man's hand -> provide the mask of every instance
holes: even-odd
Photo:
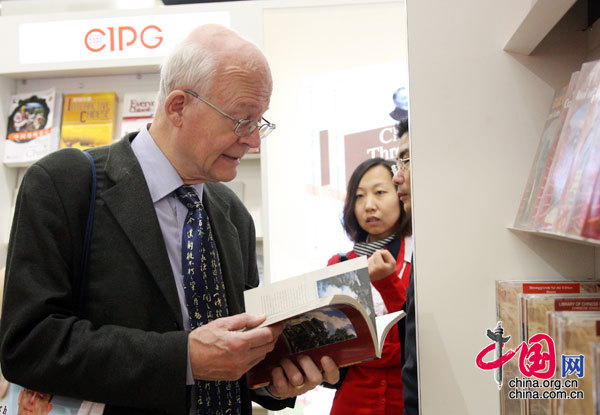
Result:
[[[368,269],[371,281],[374,282],[382,279],[388,276],[394,272],[396,266],[396,262],[392,254],[387,250],[383,249],[379,249],[374,252],[368,259]]]
[[[323,382],[334,384],[339,381],[340,376],[338,367],[332,359],[326,356],[321,358],[323,373],[309,356],[304,355],[298,358],[299,368],[288,359],[284,359],[279,367],[274,368],[271,373],[272,377],[272,382],[267,388],[272,395],[279,398],[288,398],[300,395],[314,388]]]
[[[253,328],[259,325],[265,320],[265,316],[255,316],[244,313],[215,320],[192,331],[189,336],[188,343],[192,372],[195,379],[208,380],[237,380],[252,367],[265,358],[266,354],[272,350],[283,329],[283,325],[276,325],[248,331],[238,331],[247,328]]]

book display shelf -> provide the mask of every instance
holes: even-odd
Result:
[[[600,58],[597,43],[587,26],[587,1],[509,0],[496,3],[459,0],[451,3],[407,1],[410,87],[411,153],[415,255],[421,414],[501,414],[500,395],[493,371],[479,369],[475,358],[491,341],[485,332],[497,326],[495,286],[497,280],[526,281],[597,281],[600,277],[600,250],[596,242],[577,237],[559,236],[546,232],[513,230],[513,225],[554,95],[584,63]],[[519,332],[503,332],[519,339]],[[444,400],[434,399],[443,392]]]
[[[260,45],[262,39],[256,33],[258,27],[248,26],[236,27],[241,15],[254,15],[256,10],[248,11],[248,5],[241,4],[230,9],[217,5],[162,7],[148,9],[130,10],[68,12],[46,15],[31,14],[2,16],[0,23],[0,32],[7,38],[15,39],[3,53],[4,57],[0,66],[0,94],[3,98],[0,107],[0,135],[7,136],[7,122],[12,109],[7,105],[10,97],[19,94],[33,94],[53,87],[57,95],[105,92],[110,91],[116,94],[116,109],[112,136],[118,139],[124,125],[126,95],[136,93],[157,93],[159,77],[158,72],[162,56],[136,57],[135,52],[126,51],[130,39],[138,39],[129,48],[133,48],[143,40],[148,44],[161,38],[154,33],[149,36],[153,29],[147,29],[143,38],[141,32],[153,23],[164,28],[173,20],[188,19],[191,26],[194,18],[208,22],[227,23]],[[262,218],[262,205],[261,152],[247,154],[238,168],[238,176],[229,186],[244,202],[255,220],[257,232],[257,251],[260,256],[263,252],[262,242],[266,223]],[[25,170],[33,161],[16,165],[7,163],[0,166],[0,176],[2,180],[0,210],[0,260],[4,263],[16,195]],[[56,39],[61,39],[86,36],[87,43],[91,43],[90,36],[102,34],[96,41],[107,49],[114,48],[113,56],[83,60],[77,56],[77,51],[60,51],[73,46],[69,43],[62,48],[52,43]],[[63,55],[51,56],[41,49],[39,56],[27,56],[27,38],[35,44],[43,43],[46,48]],[[60,36],[49,32],[57,31],[62,22],[70,32]],[[125,26],[122,19],[130,19],[132,29],[117,29]],[[133,58],[124,58],[118,55],[120,47],[124,53]],[[146,24],[136,25],[136,19],[143,19]],[[62,106],[58,104],[56,110],[62,115]],[[4,155],[5,146],[1,145],[0,152]],[[260,20],[255,20],[254,25],[260,25]],[[56,130],[60,132],[60,121]],[[92,49],[102,48],[91,45]]]

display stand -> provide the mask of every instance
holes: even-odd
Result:
[[[480,370],[475,363],[476,355],[490,343],[485,331],[496,326],[494,282],[498,280],[598,279],[598,248],[574,243],[506,231],[514,221],[553,94],[583,62],[593,57],[595,52],[588,50],[585,4],[577,3],[547,35],[536,36],[543,39],[530,56],[505,52],[503,48],[530,11],[532,1],[473,2],[468,0],[423,2],[408,0],[407,5],[410,85],[411,153],[415,247],[419,367],[422,414],[499,414],[498,388],[492,372]],[[549,7],[556,7],[556,1],[541,1]]]

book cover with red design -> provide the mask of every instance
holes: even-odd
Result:
[[[560,226],[564,219],[559,214],[559,226],[556,231],[577,236],[581,236],[587,213],[592,202],[595,183],[600,172],[600,106],[597,106],[596,117],[593,125],[592,130],[582,145],[574,163],[568,182],[570,182],[569,193],[566,197],[570,199],[567,203],[571,205],[570,212],[566,221],[566,225]],[[568,212],[563,212],[566,218]]]
[[[577,83],[576,90],[561,132],[556,151],[536,216],[535,230],[552,231],[558,218],[559,204],[565,190],[566,182],[574,159],[581,145],[583,132],[588,115],[600,88],[600,60],[598,61],[584,63],[581,68]]]
[[[531,169],[514,225],[516,228],[527,229],[531,228],[535,210],[538,194],[543,185],[546,175],[544,174],[547,166],[552,160],[558,139],[560,134],[557,131],[559,127],[561,113],[566,116],[565,104],[569,83],[557,91],[553,99],[550,110],[545,123],[540,141]],[[577,76],[573,73],[572,78]]]
[[[582,229],[581,236],[588,238],[600,240],[600,172],[598,172],[593,188],[589,203],[588,205],[584,223]]]

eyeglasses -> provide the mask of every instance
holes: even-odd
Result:
[[[395,160],[395,164],[391,166],[393,174],[396,175],[397,173],[406,171],[408,169],[410,161],[410,158],[399,158]]]
[[[183,91],[200,100],[231,120],[236,123],[233,132],[239,137],[245,137],[251,135],[254,131],[258,129],[259,137],[262,139],[269,135],[276,127],[276,125],[269,122],[263,117],[261,121],[256,121],[248,119],[243,119],[239,120],[229,115],[213,104],[193,91],[185,88]]]

